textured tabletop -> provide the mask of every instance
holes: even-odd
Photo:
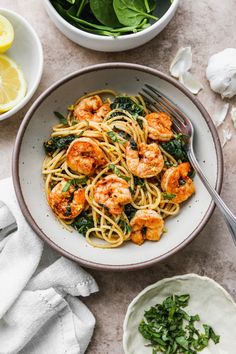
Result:
[[[174,18],[164,31],[157,37],[146,45],[131,51],[119,53],[101,53],[82,48],[72,42],[61,34],[52,23],[46,13],[40,0],[19,0],[15,1],[1,0],[0,6],[13,10],[24,16],[33,26],[37,32],[43,45],[44,53],[44,71],[41,83],[32,101],[45,89],[57,80],[74,71],[92,64],[116,61],[139,63],[162,71],[167,73],[170,63],[178,49],[183,46],[191,46],[193,51],[193,66],[192,71],[199,77],[205,88],[198,96],[212,117],[222,103],[221,99],[211,91],[205,77],[205,71],[209,57],[214,53],[228,47],[236,47],[236,23],[235,19],[236,7],[236,0],[202,0],[198,1],[190,0],[180,0],[180,6]],[[145,270],[127,273],[117,273],[97,271],[91,271],[100,286],[100,292],[85,300],[89,307],[96,316],[97,322],[95,333],[87,352],[89,354],[122,354],[122,325],[127,306],[132,299],[146,286],[164,277],[193,272],[211,277],[224,286],[236,300],[236,250],[219,212],[216,209],[208,224],[198,237],[186,248],[163,263]],[[15,116],[5,121],[0,122],[0,179],[9,176],[11,172],[11,155],[16,134],[23,117],[30,104]],[[222,196],[236,214],[236,129],[232,139],[224,148],[224,180]],[[233,131],[229,115],[223,127],[230,126]],[[222,138],[222,126],[218,131]],[[236,105],[236,99],[230,101]]]

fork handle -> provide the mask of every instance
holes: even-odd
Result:
[[[236,218],[235,216],[230,209],[229,209],[220,196],[216,191],[210,184],[203,172],[194,154],[190,151],[189,151],[188,155],[190,162],[199,176],[201,180],[212,197],[215,203],[223,215],[228,228],[236,247]]]

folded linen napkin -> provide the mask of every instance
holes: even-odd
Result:
[[[87,296],[99,290],[95,280],[85,271],[75,263],[57,255],[42,242],[25,221],[17,203],[11,179],[0,180],[0,230],[16,220],[18,229],[13,233],[1,239],[0,235],[0,354],[13,354],[17,353],[26,354],[80,354],[84,353],[92,336],[95,323],[94,317],[88,309],[76,296]],[[57,258],[51,265],[50,260]],[[43,261],[40,259],[44,253]]]

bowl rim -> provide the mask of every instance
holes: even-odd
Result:
[[[135,70],[147,73],[155,76],[173,85],[188,97],[200,111],[208,126],[212,136],[215,147],[217,162],[217,174],[215,187],[218,193],[221,191],[223,176],[223,154],[218,134],[215,126],[208,113],[198,99],[181,84],[169,76],[155,69],[137,64],[127,63],[116,62],[112,63],[97,64],[79,70],[68,75],[56,82],[43,92],[37,99],[26,114],[19,128],[13,151],[12,166],[13,183],[16,195],[21,211],[29,224],[39,237],[60,254],[86,267],[95,269],[106,270],[115,270],[119,271],[126,270],[136,270],[151,266],[166,259],[181,250],[191,242],[200,232],[209,220],[215,207],[213,200],[211,200],[210,204],[200,223],[185,240],[169,251],[160,256],[151,259],[143,262],[123,265],[109,265],[86,260],[74,255],[60,247],[55,243],[42,231],[33,218],[24,199],[21,187],[19,173],[19,158],[22,140],[26,129],[34,113],[45,99],[55,90],[59,87],[73,79],[82,75],[93,72],[102,70],[111,69]]]
[[[37,68],[37,73],[35,76],[34,82],[32,86],[31,90],[27,91],[25,96],[24,97],[18,104],[8,111],[0,115],[0,121],[4,120],[11,117],[26,105],[32,97],[35,92],[37,89],[41,80],[42,75],[43,71],[44,58],[42,45],[38,35],[32,25],[22,16],[14,11],[8,9],[3,7],[0,7],[0,15],[2,12],[4,16],[8,16],[6,15],[9,14],[12,16],[28,30],[34,38],[34,40],[36,44],[39,61],[38,70]],[[6,53],[2,53],[8,55],[7,52]]]
[[[179,3],[180,0],[173,0],[170,6],[163,16],[149,27],[143,30],[138,32],[120,36],[114,38],[114,37],[110,36],[106,36],[90,33],[80,29],[72,25],[61,16],[54,7],[51,3],[50,0],[44,0],[44,3],[47,9],[52,12],[59,22],[60,22],[66,27],[73,32],[91,39],[106,41],[115,41],[113,40],[119,41],[142,37],[144,35],[154,30],[158,27],[173,13],[177,10]]]

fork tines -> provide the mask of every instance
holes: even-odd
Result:
[[[145,84],[145,88],[142,88],[143,92],[140,93],[143,97],[149,106],[151,108],[155,110],[160,112],[161,111],[166,113],[172,117],[174,127],[176,130],[183,131],[186,126],[185,119],[182,113],[174,103],[162,93],[155,88],[147,84]]]

